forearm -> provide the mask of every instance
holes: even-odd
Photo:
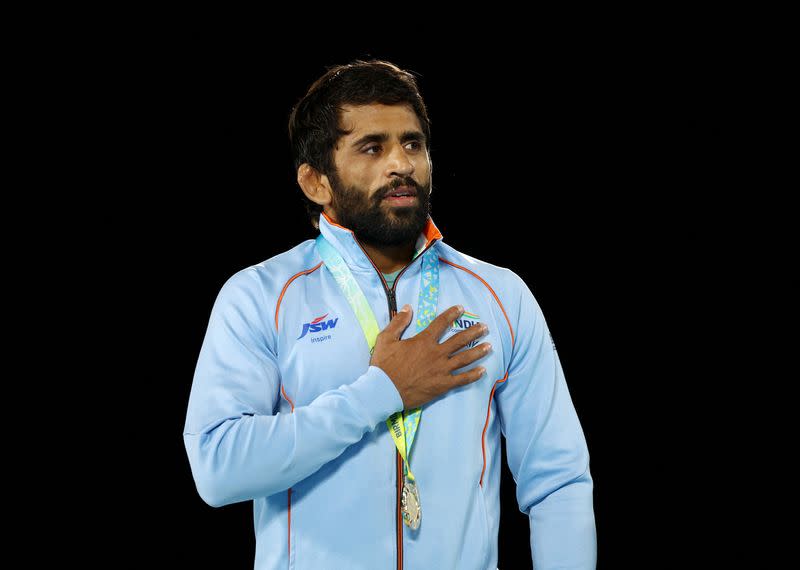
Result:
[[[297,407],[290,414],[242,416],[221,421],[215,427],[198,434],[184,433],[184,440],[198,492],[209,505],[218,506],[270,495],[287,489],[315,472],[326,463],[335,459],[348,447],[361,440],[364,434],[371,431],[393,413],[403,409],[402,399],[388,376],[377,367],[370,367],[367,372],[351,384],[323,393],[307,406]]]
[[[596,566],[596,533],[592,497],[593,484],[588,469],[580,478],[556,490],[529,510],[530,527],[530,541],[534,568],[541,570],[555,569],[564,570],[594,570]]]

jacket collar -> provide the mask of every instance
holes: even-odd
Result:
[[[326,213],[322,212],[319,219],[319,228],[322,235],[340,254],[351,270],[374,272],[378,270],[356,238],[353,231],[333,221]],[[429,215],[423,230],[416,243],[414,259],[423,251],[436,242],[442,239],[442,235]]]

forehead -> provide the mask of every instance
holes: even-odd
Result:
[[[354,140],[367,134],[378,133],[396,134],[411,131],[421,131],[421,125],[417,116],[409,104],[395,105],[370,104],[357,106],[349,105],[343,105],[340,114],[340,127],[348,133],[342,137],[343,142]]]

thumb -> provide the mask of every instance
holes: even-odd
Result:
[[[412,310],[410,305],[406,304],[395,315],[385,330],[390,334],[393,339],[398,340],[411,321]]]

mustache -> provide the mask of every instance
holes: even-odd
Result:
[[[426,193],[420,185],[416,181],[409,177],[394,179],[390,184],[385,185],[377,190],[374,195],[377,202],[381,201],[389,194],[401,186],[409,186],[415,188],[418,197]]]

